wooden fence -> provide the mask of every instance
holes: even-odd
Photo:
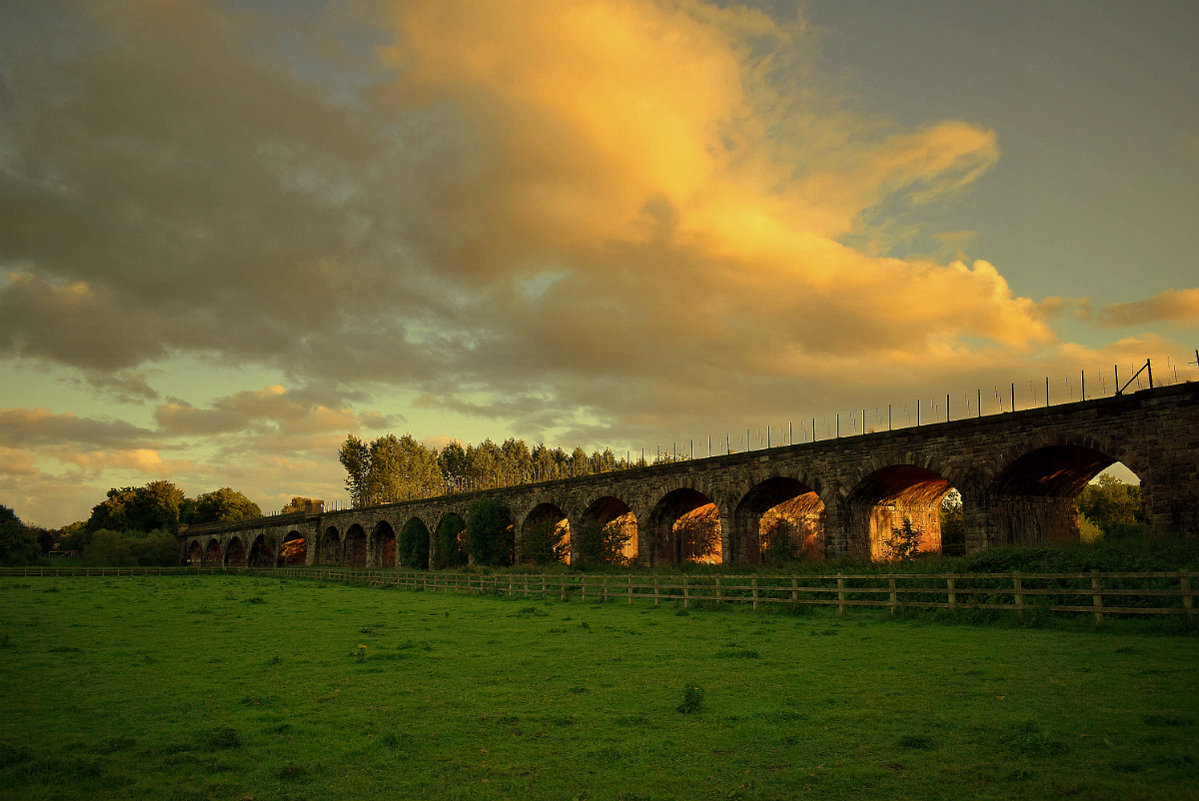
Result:
[[[737,603],[759,608],[761,604],[835,606],[841,615],[852,607],[883,607],[894,613],[901,609],[1006,610],[1021,615],[1044,612],[1092,614],[1097,622],[1107,615],[1181,615],[1193,621],[1197,612],[1191,572],[1032,574],[838,574],[805,576],[642,574],[432,572],[343,568],[282,567],[272,569],[115,567],[57,567],[52,565],[0,569],[0,576],[100,576],[217,573],[244,573],[401,587],[417,590],[528,597],[627,602],[677,603],[685,607]]]

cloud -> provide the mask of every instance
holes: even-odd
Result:
[[[975,364],[1016,364],[1061,346],[1050,322],[1065,303],[1019,297],[994,264],[960,253],[962,238],[951,234],[952,260],[900,257],[893,246],[911,234],[913,209],[957,198],[1000,159],[997,132],[956,118],[910,126],[856,109],[818,75],[818,40],[802,18],[689,0],[544,3],[533,13],[514,13],[511,4],[424,0],[384,3],[378,16],[325,16],[294,27],[295,47],[336,56],[297,67],[290,49],[275,46],[270,19],[208,3],[129,0],[76,13],[71,42],[32,40],[0,57],[7,85],[8,144],[0,156],[0,257],[12,273],[0,290],[0,353],[76,367],[93,382],[137,399],[153,399],[152,366],[182,354],[223,364],[278,369],[295,388],[248,389],[200,406],[170,398],[154,411],[161,438],[213,438],[222,457],[256,446],[301,454],[357,429],[380,430],[399,419],[353,409],[387,393],[422,398],[418,406],[489,419],[529,437],[635,437],[662,425],[730,424],[750,397],[764,414],[780,414],[839,385],[885,381],[898,388]],[[379,45],[347,53],[354,37]]]
[[[10,445],[32,447],[69,444],[89,448],[159,448],[157,435],[152,431],[121,420],[105,420],[80,417],[70,413],[60,414],[44,409],[0,409],[0,438]]]
[[[247,390],[217,399],[207,408],[196,407],[178,398],[157,406],[154,415],[161,432],[168,436],[215,436],[242,433],[262,434],[273,433],[288,436],[323,434],[358,430],[362,422],[357,414],[346,408],[334,409],[311,401],[300,392],[289,392],[284,386],[272,385],[259,390]],[[382,421],[377,413],[366,418],[376,425]]]
[[[0,446],[0,474],[6,475],[23,476],[35,475],[37,471],[35,466],[36,462],[34,454],[30,451]]]
[[[1178,324],[1190,327],[1199,327],[1199,288],[1166,291],[1150,298],[1134,302],[1110,304],[1105,306],[1100,313],[1100,322],[1111,327],[1125,327],[1163,322]]]
[[[192,465],[186,460],[164,460],[157,450],[142,448],[123,450],[79,452],[67,452],[60,450],[55,454],[60,461],[67,462],[93,474],[110,471],[127,471],[153,477],[168,478],[189,471]]]

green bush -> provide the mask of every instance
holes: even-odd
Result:
[[[526,524],[522,533],[521,560],[539,565],[562,563],[568,559],[570,550],[569,543],[565,538],[565,529],[561,528],[557,522],[552,520],[541,520]]]
[[[420,520],[413,518],[401,530],[396,543],[398,562],[406,567],[421,570],[427,569],[429,565],[429,531]],[[455,549],[457,546],[455,531],[454,543]]]
[[[437,544],[433,568],[440,569],[459,567],[467,563],[467,555],[462,543],[462,537],[464,526],[460,518],[455,515],[448,515],[440,521],[435,534]]]
[[[91,542],[84,548],[83,555],[84,559],[87,564],[99,566],[134,566],[138,564],[132,553],[131,541],[118,532],[106,529],[99,529],[92,533]]]
[[[684,688],[682,701],[676,710],[681,713],[688,714],[697,713],[703,709],[705,693],[703,687],[693,684],[687,684]]]
[[[513,564],[515,547],[514,528],[508,509],[501,502],[491,499],[483,499],[474,503],[469,509],[466,524],[466,539],[467,551],[474,563],[483,566],[507,566]]]
[[[579,526],[578,532],[573,532],[575,560],[572,566],[585,569],[608,565],[624,566],[627,561],[624,556],[624,550],[631,536],[618,525],[605,526],[598,521],[589,521]]]

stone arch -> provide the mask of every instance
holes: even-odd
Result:
[[[385,568],[395,568],[397,564],[397,544],[395,531],[387,521],[383,520],[378,522],[372,530],[369,545],[369,564],[374,567]]]
[[[574,556],[579,556],[579,546],[586,537],[601,537],[606,547],[600,547],[601,552],[611,550],[610,561],[634,564],[642,551],[637,517],[628,504],[613,495],[606,495],[592,501],[585,509],[580,517],[579,541],[574,545]],[[598,526],[600,531],[591,531],[590,526]]]
[[[293,566],[307,564],[307,540],[298,530],[291,530],[284,538],[277,560],[278,566]]]
[[[516,545],[517,561],[521,562],[542,564],[552,562],[571,562],[571,532],[568,516],[553,502],[541,502],[529,511],[520,527]]]
[[[1096,437],[1074,435],[1067,437],[1042,436],[1007,450],[989,488],[990,520],[993,544],[1036,544],[1046,542],[1077,540],[1079,535],[1075,501],[1090,481],[1109,466],[1120,461],[1140,478],[1143,474],[1135,455],[1125,454],[1114,443],[1101,441]]]
[[[925,466],[901,462],[878,468],[861,479],[849,494],[846,504],[849,515],[849,552],[851,556],[881,560],[892,558],[886,542],[894,529],[904,526],[907,520],[920,534],[918,546],[920,552],[941,552],[941,507],[944,500],[954,488],[953,484],[938,471]]]
[[[823,557],[827,546],[825,531],[825,504],[814,487],[797,479],[775,475],[758,482],[745,493],[735,507],[729,541],[732,561],[756,564],[764,560],[785,561]]]
[[[187,564],[191,566],[196,566],[202,564],[204,555],[203,548],[198,540],[192,540],[187,552]]]
[[[360,524],[354,523],[347,529],[342,546],[342,559],[341,564],[348,567],[363,568],[367,567],[367,535]]]
[[[317,563],[323,565],[341,565],[341,539],[337,527],[330,526],[325,530],[320,539],[317,556]]]
[[[652,541],[652,562],[664,562],[670,564],[689,562],[719,563],[723,556],[719,510],[710,496],[694,488],[684,487],[668,491],[654,507],[649,516],[648,525]]]
[[[246,564],[246,554],[244,545],[239,537],[235,536],[229,542],[225,548],[224,565],[227,567],[244,567]]]
[[[398,564],[411,569],[425,570],[429,568],[430,554],[430,543],[431,539],[429,530],[422,519],[418,517],[412,517],[402,527],[396,541],[396,560]]]
[[[203,559],[203,563],[208,564],[224,565],[222,550],[220,543],[216,538],[211,538],[205,547]]]
[[[271,567],[274,563],[275,559],[274,554],[274,544],[273,540],[268,540],[264,534],[259,534],[252,543],[247,562],[248,567],[260,568]]]
[[[1075,450],[1095,452],[1112,463],[1119,461],[1123,463],[1133,472],[1139,476],[1147,474],[1150,466],[1141,459],[1139,454],[1129,451],[1122,440],[1084,433],[1072,433],[1066,434],[1046,432],[1010,444],[1001,451],[994,465],[992,482],[1000,482],[1005,475],[1010,476],[1016,463],[1035,452],[1044,452],[1061,456]],[[1091,477],[1098,474],[1108,465],[1104,465],[1094,472]]]

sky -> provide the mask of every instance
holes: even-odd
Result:
[[[1018,386],[1018,406],[1042,402],[1046,377],[1055,401],[1111,391],[1113,375],[1152,358],[1158,380],[1198,380],[1199,321],[1199,7],[1189,0],[707,2],[703,0],[62,0],[12,0],[0,4],[0,500],[27,523],[55,527],[86,518],[108,489],[170,479],[191,496],[231,485],[270,512],[293,496],[346,497],[337,450],[346,437],[409,433],[430,445],[519,437],[530,443],[631,452],[747,445],[829,432],[839,413],[843,433],[908,421],[918,399],[928,415],[967,411],[980,395],[988,412]]]

